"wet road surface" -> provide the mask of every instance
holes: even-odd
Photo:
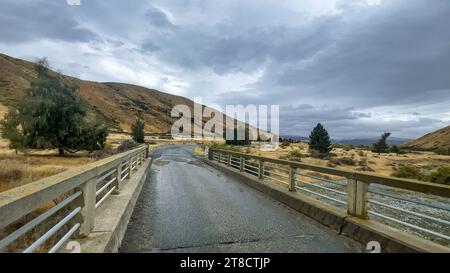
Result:
[[[153,152],[153,165],[138,200],[119,252],[362,252],[362,246],[354,241],[339,235],[335,232],[288,207],[241,183],[195,158],[191,153],[193,146],[183,145],[173,145]]]

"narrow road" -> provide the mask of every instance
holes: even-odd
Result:
[[[190,153],[194,146],[184,145],[174,145],[155,151],[152,155],[154,159],[152,168],[138,200],[123,241],[120,252],[361,252],[363,248],[360,244],[342,236],[275,200],[227,176],[223,173],[201,162]]]

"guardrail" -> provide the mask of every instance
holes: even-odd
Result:
[[[368,219],[371,215],[387,224],[402,227],[408,231],[412,230],[415,234],[438,242],[445,245],[450,245],[450,208],[449,204],[450,186],[407,179],[396,178],[372,174],[372,173],[338,169],[291,161],[251,155],[232,151],[209,148],[207,154],[209,160],[213,160],[262,179],[265,179],[285,187],[291,191],[301,191],[320,200],[345,209],[349,215],[363,219]],[[439,203],[433,199],[419,200],[418,195],[440,199]]]
[[[38,226],[42,227],[46,223],[56,220],[56,224],[50,223],[51,227],[43,231],[39,228],[41,235],[24,249],[14,249],[27,253],[39,251],[44,244],[51,238],[57,236],[57,241],[51,246],[49,253],[57,252],[62,245],[70,238],[74,236],[80,238],[87,237],[94,226],[96,211],[112,194],[118,194],[123,183],[132,176],[134,171],[141,166],[148,156],[148,146],[141,147],[97,161],[76,169],[68,171],[7,191],[0,194],[0,230],[13,224],[16,225],[18,220],[22,221],[17,228],[0,240],[0,252],[6,252],[6,248],[29,232],[34,232]],[[54,206],[29,221],[23,223],[23,218],[56,199],[63,199]],[[56,234],[64,227],[69,230],[63,234]]]

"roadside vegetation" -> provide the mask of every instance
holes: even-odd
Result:
[[[145,125],[143,121],[139,119],[137,119],[132,125],[131,127],[132,131],[132,136],[133,140],[137,143],[144,143],[145,140],[143,139],[145,138],[144,133],[144,127]]]
[[[107,128],[93,121],[89,121],[86,116],[86,106],[77,93],[79,87],[68,83],[60,77],[51,75],[46,58],[36,61],[35,68],[38,77],[31,84],[24,97],[15,105],[11,107],[0,124],[1,136],[10,141],[9,145],[11,149],[21,150],[28,149],[57,149],[60,156],[64,155],[66,151],[73,153],[83,150],[90,152],[103,149],[105,144],[108,133]]]
[[[35,67],[37,78],[33,81],[22,99],[8,108],[3,106],[0,109],[0,192],[4,191],[90,163],[96,160],[135,148],[140,143],[144,143],[144,123],[138,119],[132,127],[133,135],[127,135],[109,134],[106,126],[97,122],[87,115],[86,103],[80,98],[77,86],[69,83],[57,74],[50,72],[48,63],[46,59],[41,59],[36,62]]]
[[[260,151],[258,141],[246,146],[219,144],[215,144],[213,147],[256,155],[325,166],[336,168],[341,168],[359,171],[372,172],[383,175],[405,178],[415,179],[428,182],[443,184],[450,184],[450,158],[447,149],[441,149],[434,151],[407,151],[396,145],[388,146],[387,141],[391,134],[388,132],[382,134],[377,142],[370,146],[360,146],[337,144],[331,144],[330,137],[325,127],[321,124],[317,124],[310,134],[309,141],[301,141],[290,139],[280,139],[280,143],[279,148],[275,151]]]

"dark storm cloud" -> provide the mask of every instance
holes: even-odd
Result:
[[[10,0],[2,0],[0,3],[0,42],[7,43],[14,43],[25,42],[43,39],[52,39],[56,40],[84,42],[92,40],[96,38],[96,34],[88,29],[81,27],[79,23],[75,20],[68,7],[65,1],[56,1],[26,0],[22,1]]]
[[[63,65],[70,71],[92,76],[91,80],[117,80],[139,84],[169,92],[176,86],[177,94],[189,97],[204,96],[207,102],[219,104],[280,104],[281,133],[307,135],[316,122],[323,122],[335,138],[348,136],[355,137],[391,130],[401,136],[415,137],[447,125],[450,118],[450,2],[446,0],[382,0],[380,5],[371,6],[364,0],[303,1],[253,0],[204,1],[200,0],[170,1],[143,1],[99,0],[83,1],[80,7],[67,6],[64,1],[21,1],[3,0],[0,5],[0,44],[12,44],[47,39],[89,43]],[[21,51],[23,55],[31,54],[52,55],[51,50],[39,46],[39,54],[33,46]],[[89,69],[67,65],[70,61],[86,65]],[[154,86],[149,78],[160,79],[161,86]],[[58,60],[67,50],[62,50],[53,59]],[[9,47],[10,52],[17,49]]]
[[[316,56],[312,62],[304,67],[287,67],[276,80],[278,84],[290,86],[307,86],[314,90],[320,90],[320,96],[352,96],[360,103],[374,105],[388,103],[396,104],[409,103],[419,100],[450,99],[449,89],[450,85],[449,69],[450,57],[450,32],[448,27],[450,23],[450,6],[448,1],[408,1],[403,5],[399,5],[397,0],[390,4],[387,0],[385,5],[368,12],[366,20],[360,20],[363,14],[349,14],[348,22],[328,26],[337,30],[340,34],[330,39],[331,46]]]
[[[418,100],[424,101],[446,99],[450,98],[448,90],[450,86],[449,68],[450,60],[450,32],[448,28],[450,24],[450,4],[446,1],[386,1],[380,6],[359,8],[349,4],[340,6],[341,14],[311,18],[298,17],[298,24],[290,25],[265,25],[240,28],[240,22],[233,21],[208,27],[202,26],[181,26],[174,34],[153,39],[150,48],[163,48],[158,56],[165,61],[172,62],[187,69],[210,68],[220,75],[237,72],[249,73],[265,65],[268,70],[266,75],[257,86],[258,91],[265,89],[270,100],[275,95],[274,88],[282,92],[283,97],[290,97],[303,95],[320,100],[327,97],[336,97],[335,103],[341,103],[345,101],[363,106],[412,103]],[[161,25],[167,25],[165,17],[161,15]],[[270,17],[269,9],[266,16]]]

